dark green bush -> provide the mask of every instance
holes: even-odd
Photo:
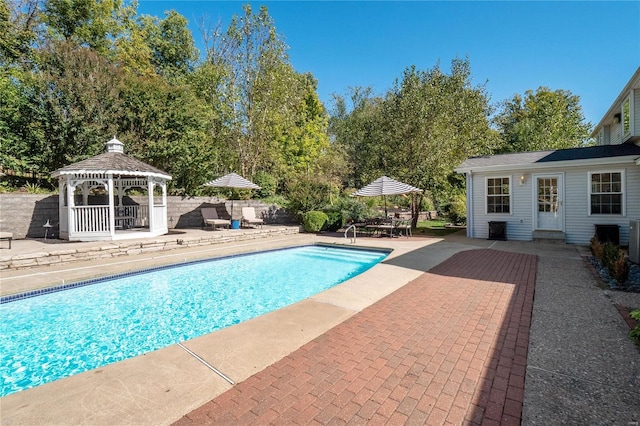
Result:
[[[304,214],[303,219],[304,228],[306,232],[319,232],[323,227],[328,219],[328,215],[321,211],[310,211]]]
[[[344,197],[337,200],[336,204],[332,207],[331,211],[340,211],[345,221],[360,222],[367,218],[376,216],[378,214],[371,207],[357,198],[349,197]]]
[[[276,178],[272,175],[268,173],[264,172],[257,172],[255,175],[253,181],[262,189],[254,190],[255,198],[264,198],[274,196],[276,192],[277,182]]]
[[[344,219],[342,213],[338,211],[325,211],[328,218],[323,229],[323,230],[327,230],[331,232],[334,232],[341,228],[344,224]]]

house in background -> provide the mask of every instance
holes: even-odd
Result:
[[[490,238],[529,241],[539,239],[551,239],[573,244],[588,244],[596,230],[614,231],[620,245],[629,245],[629,225],[631,220],[640,220],[640,66],[591,134],[597,141],[597,146],[580,148],[507,154],[469,158],[454,170],[466,174],[467,200],[467,236],[473,238]]]

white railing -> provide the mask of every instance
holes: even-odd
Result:
[[[109,232],[110,228],[109,219],[109,206],[78,206],[72,208],[73,220],[71,233],[88,233]]]
[[[70,233],[74,234],[95,233],[110,233],[109,206],[76,206],[71,209],[71,213],[73,218]],[[114,223],[116,230],[129,229],[135,227],[149,227],[149,207],[146,205],[127,205],[125,206],[117,206],[114,210]],[[153,206],[154,229],[162,229],[167,227],[166,212],[166,205]]]
[[[147,227],[149,224],[149,210],[148,205],[138,205],[134,206],[136,212],[134,216],[136,217],[136,226]]]

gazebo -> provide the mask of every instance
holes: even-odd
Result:
[[[60,238],[72,241],[87,241],[118,240],[159,236],[167,233],[167,181],[171,179],[170,175],[152,166],[124,154],[123,143],[115,138],[106,143],[107,152],[70,165],[54,171],[51,176],[59,179],[59,232]],[[127,191],[133,187],[147,192],[146,202],[124,204],[123,199]]]

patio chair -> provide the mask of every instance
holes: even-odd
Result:
[[[395,228],[397,231],[399,236],[404,234],[407,238],[412,235],[411,221],[409,220],[400,220],[396,222]]]
[[[387,218],[383,218],[377,226],[380,236],[388,235],[386,236],[392,237],[395,229],[395,220],[393,219]]]
[[[242,210],[242,223],[250,225],[260,225],[261,229],[264,222],[263,219],[258,218],[256,217],[255,208],[251,207],[243,207]]]
[[[219,226],[229,228],[231,221],[229,220],[219,218],[217,212],[217,208],[202,208],[201,213],[204,220],[205,227],[210,224],[215,232],[216,226]]]

